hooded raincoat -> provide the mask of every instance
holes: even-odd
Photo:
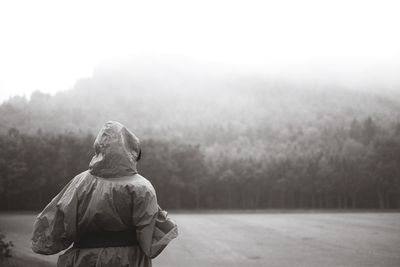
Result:
[[[82,233],[105,231],[109,232],[131,230],[135,228],[137,245],[116,247],[78,248],[73,246],[59,257],[57,267],[123,266],[146,267],[151,266],[151,259],[157,256],[168,244],[171,240],[177,237],[177,226],[158,205],[155,191],[150,182],[136,172],[136,164],[140,156],[139,139],[119,122],[107,122],[100,131],[94,143],[95,155],[90,162],[89,169],[73,178],[63,189],[45,208],[38,216],[34,225],[32,241],[32,248],[34,252],[42,254],[54,254],[66,249],[80,240]]]

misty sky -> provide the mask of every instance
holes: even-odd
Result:
[[[176,1],[143,1],[136,3],[129,1],[13,1],[0,1],[0,101],[16,94],[28,95],[36,89],[52,93],[72,87],[78,78],[90,76],[95,66],[103,61],[116,58],[136,58],[139,64],[147,58],[164,59],[172,64],[181,59],[211,67],[232,68],[236,70],[313,79],[337,79],[345,81],[370,81],[391,84],[399,82],[400,78],[400,1],[273,1]]]

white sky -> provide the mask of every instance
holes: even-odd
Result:
[[[197,1],[107,1],[40,1],[5,0],[0,2],[0,101],[16,94],[28,95],[36,89],[52,93],[72,87],[78,78],[90,76],[95,65],[107,59],[129,57],[182,58],[198,61],[203,64],[231,66],[249,71],[288,73],[312,76],[326,75],[360,79],[380,79],[384,81],[400,81],[400,1],[357,1],[353,0],[311,1],[232,1],[205,0]]]

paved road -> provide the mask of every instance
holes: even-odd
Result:
[[[179,226],[180,235],[159,257],[154,260],[154,266],[172,267],[187,266],[231,266],[354,266],[400,266],[400,213],[235,213],[217,214],[171,214]],[[19,256],[32,257],[54,263],[57,257],[36,256],[29,250],[29,242],[31,226],[34,219],[34,215],[0,214],[0,226],[14,242]]]

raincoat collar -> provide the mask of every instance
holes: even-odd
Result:
[[[137,164],[140,154],[140,143],[138,138],[123,125],[121,123],[113,121],[108,121],[102,128],[96,138],[94,145],[95,153],[89,165],[89,170],[92,175],[107,178],[119,177],[132,175],[137,173]]]

